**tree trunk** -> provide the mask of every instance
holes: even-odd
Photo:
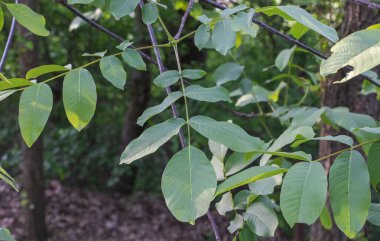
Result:
[[[361,91],[362,80],[356,78],[343,84],[332,84],[336,81],[339,80],[343,77],[341,73],[336,75],[328,78],[322,84],[322,88],[323,92],[322,97],[322,102],[323,106],[335,107],[342,106],[349,108],[351,112],[361,113],[370,115],[376,118],[380,112],[378,103],[374,95],[367,96],[363,96],[357,93]],[[379,18],[374,10],[368,9],[367,7],[359,5],[350,1],[347,1],[345,7],[345,14],[344,21],[341,27],[340,32],[342,37],[346,36],[354,32],[365,28],[373,24],[378,22]],[[312,226],[310,236],[312,241],[343,241],[347,240],[344,234],[335,226],[329,231],[324,229],[318,221],[317,223]],[[342,145],[332,142],[321,141],[319,148],[319,156],[322,157],[342,149],[344,148]],[[323,125],[319,136],[334,135],[338,134],[329,126]],[[322,162],[326,170],[328,173],[334,159],[330,158]]]
[[[26,145],[22,139],[21,142],[21,146],[23,162],[22,163],[22,187],[26,194],[25,217],[26,222],[25,229],[27,240],[34,241],[47,241],[47,234],[45,222],[45,210],[44,187],[43,160],[42,156],[43,146],[42,138],[40,137],[30,149]],[[38,45],[35,36],[19,25],[17,30],[20,37],[18,40],[18,52],[20,64],[20,72],[23,77],[27,71],[39,64],[39,51],[37,51]],[[38,5],[36,0],[23,0],[22,3],[27,5],[35,10]],[[27,42],[32,43],[32,46]]]
[[[27,195],[26,200],[25,210],[26,226],[25,224],[26,237],[31,241],[47,241],[47,234],[45,222],[45,211],[44,188],[44,181],[42,157],[42,153],[43,147],[42,138],[39,138],[34,145],[30,149],[22,142],[22,156],[23,160],[22,169],[22,186]]]

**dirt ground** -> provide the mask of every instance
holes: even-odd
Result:
[[[51,181],[47,187],[46,194],[47,208],[46,221],[49,234],[49,241],[163,241],[203,241],[214,240],[208,220],[204,217],[198,220],[195,226],[178,222],[171,215],[162,199],[147,196],[141,194],[127,197],[114,193],[103,193],[62,186],[58,181]],[[17,241],[30,241],[23,232],[23,228],[25,221],[22,215],[21,201],[20,194],[11,189],[0,181],[0,227],[8,227],[15,236]],[[218,224],[220,228],[225,230],[226,223],[219,217]],[[222,238],[228,241],[228,236]]]

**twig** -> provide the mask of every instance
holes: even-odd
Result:
[[[380,10],[380,4],[372,2],[368,0],[351,0],[351,1],[361,5],[365,6],[369,8]]]
[[[8,52],[12,43],[13,38],[15,30],[16,22],[16,20],[13,16],[10,29],[6,44],[0,61],[0,72],[2,72],[3,67],[5,63],[6,57],[7,59]],[[18,2],[19,4],[19,0],[15,0],[16,5]]]
[[[181,35],[187,19],[193,6],[194,2],[194,0],[189,0],[188,6],[181,20],[180,26],[178,31],[174,38],[176,40],[178,40],[179,39]]]
[[[61,4],[77,16],[82,19],[93,27],[103,32],[111,37],[116,40],[121,42],[125,41],[125,39],[117,34],[113,32],[101,25],[89,18],[84,15],[78,10],[69,4],[68,4],[66,0],[56,0],[57,2]],[[149,62],[154,64],[157,65],[156,61],[142,51],[139,51],[143,58]],[[131,47],[134,48],[133,44]]]
[[[211,224],[212,228],[213,229],[216,240],[217,241],[222,241],[222,240],[219,233],[219,229],[211,212],[209,210],[207,213],[207,216]]]
[[[313,54],[318,57],[319,57],[325,60],[329,57],[325,55],[319,51],[283,33],[263,22],[254,17],[253,16],[252,21],[254,23],[273,34],[281,37],[287,41]],[[214,1],[210,0],[199,0],[201,1],[222,10],[228,9],[225,6]],[[380,84],[377,83],[369,78],[366,77],[362,75],[359,75],[361,78],[369,80],[371,83],[379,87],[380,87]],[[347,66],[343,68],[346,71],[351,71],[354,69],[350,66]]]

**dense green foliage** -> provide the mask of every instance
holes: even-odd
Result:
[[[292,227],[297,223],[314,224],[319,218],[326,229],[331,229],[333,221],[348,238],[358,237],[367,220],[378,226],[378,204],[370,191],[378,189],[380,168],[378,160],[380,133],[377,121],[368,115],[353,113],[342,107],[332,108],[319,105],[320,77],[333,74],[347,65],[354,67],[340,83],[362,74],[373,82],[364,81],[364,87],[377,93],[378,89],[373,83],[379,83],[376,73],[369,71],[379,64],[378,54],[379,32],[376,26],[352,34],[340,40],[334,28],[329,26],[323,18],[319,19],[297,5],[267,6],[263,7],[239,4],[218,12],[197,2],[192,8],[191,15],[192,20],[182,37],[175,39],[171,33],[178,28],[180,15],[167,16],[175,10],[187,10],[187,1],[146,2],[142,8],[142,22],[163,30],[158,36],[159,46],[139,44],[139,29],[127,36],[125,42],[111,45],[104,36],[89,49],[85,46],[77,46],[72,53],[59,50],[59,37],[52,36],[51,44],[59,56],[71,55],[59,64],[51,63],[30,70],[25,77],[17,75],[14,69],[9,68],[1,75],[0,100],[12,106],[21,91],[18,120],[23,140],[30,148],[42,133],[50,117],[54,123],[46,131],[46,170],[52,170],[52,177],[67,180],[77,178],[96,185],[113,187],[133,170],[124,164],[139,165],[142,170],[150,169],[141,165],[152,166],[154,179],[142,182],[141,186],[158,188],[157,181],[163,163],[167,162],[162,174],[161,189],[169,210],[180,221],[193,224],[213,206],[230,220],[229,230],[238,241],[252,240],[256,237],[273,237],[277,227]],[[125,109],[123,101],[127,95],[129,76],[140,71],[152,73],[154,105],[146,109],[136,123],[146,128],[141,135],[122,148],[119,167],[115,161],[121,145],[117,139],[122,127],[121,119]],[[261,12],[275,25],[295,38],[325,48],[332,42],[331,57],[322,63],[318,74],[320,60],[296,46],[290,46],[283,42],[269,45],[272,40],[251,19]],[[84,4],[86,9],[101,8],[106,20],[114,21],[117,30],[124,22],[130,26],[141,17],[136,13],[139,1],[71,0],[69,4]],[[3,4],[22,26],[38,36],[46,36],[50,33],[45,28],[45,19],[24,4]],[[159,48],[164,54],[165,65],[170,69],[159,72],[155,66],[144,59],[139,51]],[[320,141],[331,141],[345,144],[348,148],[318,158],[316,144]],[[347,135],[323,136],[316,134],[322,124],[347,131]],[[9,166],[18,164],[9,162],[18,158],[17,148],[6,142],[0,145],[10,148],[2,154]],[[0,142],[17,131],[11,128],[15,118],[11,115],[3,120],[9,130],[0,130]],[[320,162],[337,154],[328,176]],[[248,122],[227,113],[224,109],[239,115],[253,111],[255,117]],[[168,141],[184,134],[187,147],[175,143],[167,147]],[[14,180],[1,167],[0,178],[16,188]],[[178,107],[180,116],[170,116],[167,110],[172,104]],[[73,60],[82,54],[91,58],[92,62]],[[65,115],[71,125],[83,133],[77,134],[64,122]],[[207,56],[206,62],[191,59],[194,55]],[[174,89],[165,98],[162,94],[167,88]],[[326,208],[328,195],[331,203],[332,213]],[[4,21],[0,11],[0,31]],[[53,102],[57,91],[60,101]],[[97,54],[83,54],[89,50]],[[146,160],[139,164],[141,157]]]

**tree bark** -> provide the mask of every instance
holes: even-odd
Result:
[[[379,105],[374,95],[364,96],[360,95],[362,80],[357,78],[343,84],[333,84],[334,81],[340,80],[343,76],[340,72],[334,76],[328,78],[322,84],[322,105],[325,106],[332,107],[345,106],[352,112],[367,114],[377,118],[379,114]],[[379,18],[374,10],[372,10],[364,6],[359,5],[350,1],[346,1],[345,10],[346,14],[340,30],[341,36],[344,37],[354,32],[365,28],[378,22]],[[330,230],[325,230],[318,221],[317,223],[312,226],[310,236],[310,241],[346,241],[347,239],[345,235],[335,226]],[[319,156],[322,157],[342,149],[344,148],[342,145],[331,142],[321,141],[319,148]],[[334,135],[339,134],[329,126],[323,125],[319,136]],[[328,173],[334,159],[330,158],[323,162],[327,173]]]
[[[25,233],[28,241],[47,241],[47,234],[45,220],[44,178],[43,167],[43,142],[41,136],[30,149],[26,145],[22,139],[21,142],[21,146],[23,162],[22,163],[22,188],[26,195],[26,204],[24,208],[26,224],[25,227]],[[36,37],[27,30],[20,26],[17,29],[19,36],[17,43],[18,47],[18,53],[20,64],[20,72],[21,76],[25,76],[26,72],[32,68],[36,67],[40,61],[37,41]],[[39,6],[36,0],[23,0],[22,3],[27,5],[33,9]],[[31,45],[27,43],[33,43]]]

